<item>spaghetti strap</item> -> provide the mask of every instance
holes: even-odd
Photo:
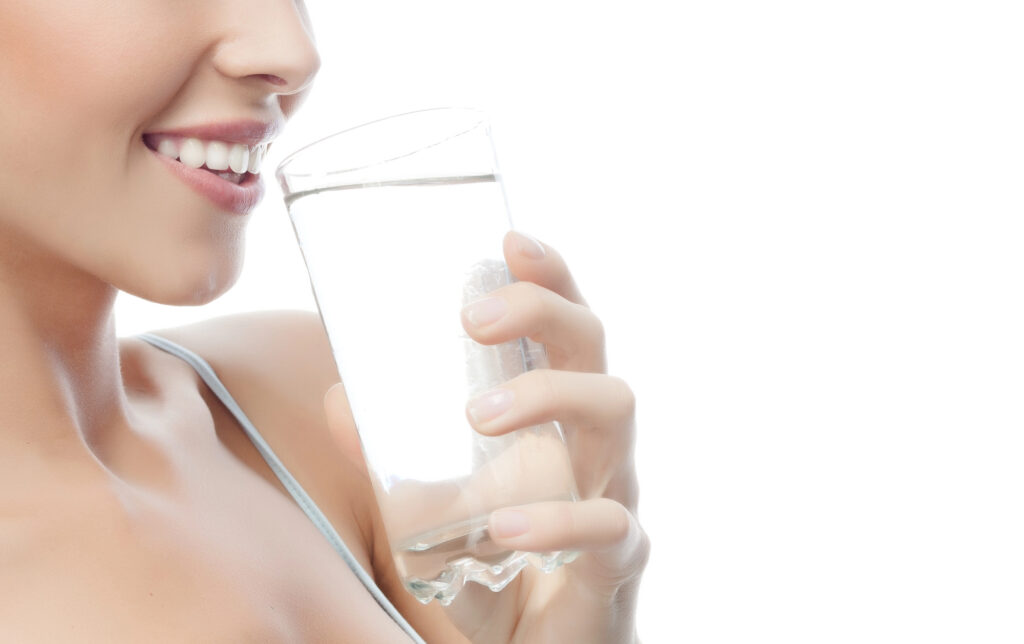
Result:
[[[183,360],[193,367],[210,389],[234,416],[262,457],[302,510],[319,530],[385,612],[418,644],[425,644],[424,640],[420,637],[382,592],[358,561],[353,556],[330,522],[303,488],[287,469],[221,382],[210,365],[202,358],[193,352],[160,336],[146,333],[135,336]]]

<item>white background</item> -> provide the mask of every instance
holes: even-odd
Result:
[[[448,104],[478,106],[492,115],[516,225],[560,249],[608,330],[611,370],[629,380],[640,398],[637,461],[643,487],[641,517],[655,543],[640,606],[640,635],[649,642],[1024,642],[1024,264],[1022,210],[1024,203],[1024,27],[1015,2],[808,1],[622,2],[352,1],[310,0],[324,62],[317,88],[267,163],[321,134],[389,114]],[[233,292],[202,309],[166,309],[122,298],[118,328],[124,334],[239,310],[314,306],[278,190],[271,179],[267,199],[252,221],[246,272]]]

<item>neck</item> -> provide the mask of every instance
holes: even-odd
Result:
[[[30,445],[53,454],[59,444],[61,454],[89,456],[108,434],[127,425],[126,402],[113,314],[116,288],[9,234],[0,235],[0,357],[0,442],[19,447],[7,453],[17,454]]]

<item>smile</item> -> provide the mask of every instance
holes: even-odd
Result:
[[[162,134],[150,134],[144,136],[145,145],[160,155],[181,163],[190,168],[206,170],[225,180],[237,185],[242,183],[246,174],[259,175],[262,162],[270,143],[262,143],[253,145]]]
[[[244,216],[252,211],[263,197],[264,187],[259,171],[269,143],[263,143],[251,145],[162,134],[147,134],[142,137],[146,147],[153,151],[154,157],[179,179],[195,192],[203,196],[220,210]]]

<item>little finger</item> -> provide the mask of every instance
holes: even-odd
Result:
[[[500,546],[525,552],[580,551],[590,552],[597,558],[608,576],[623,577],[639,574],[645,563],[649,547],[646,536],[633,513],[619,503],[605,497],[576,502],[545,502],[500,509],[490,514],[488,528],[491,538]]]

